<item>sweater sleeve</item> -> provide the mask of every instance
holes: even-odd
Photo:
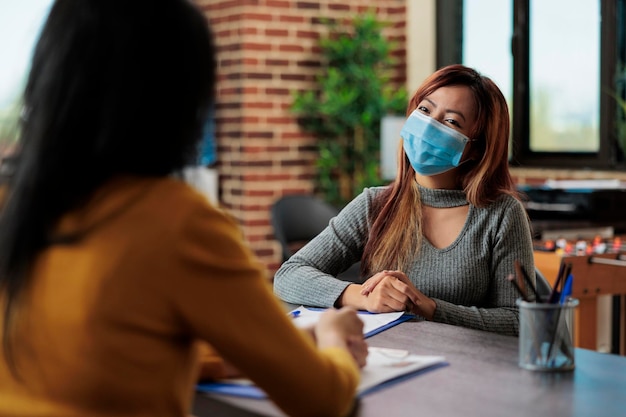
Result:
[[[446,323],[511,335],[517,335],[519,331],[519,313],[515,301],[519,297],[513,286],[504,278],[514,272],[514,261],[518,260],[533,282],[535,282],[534,262],[532,248],[532,239],[529,222],[525,210],[519,201],[508,197],[501,210],[492,214],[493,218],[494,232],[491,241],[491,253],[490,288],[485,306],[478,307],[456,305],[439,299],[435,300],[437,306],[433,320]]]
[[[274,276],[274,291],[277,296],[288,303],[322,307],[333,307],[336,301],[345,289],[352,282],[337,279],[336,276],[360,260],[368,232],[368,212],[373,196],[372,190],[366,188],[362,193],[349,203],[336,217],[332,219],[324,230],[289,259],[283,263]]]
[[[185,324],[198,338],[206,341],[223,357],[263,389],[274,402],[289,415],[308,416],[344,415],[351,409],[360,372],[349,352],[338,348],[318,350],[312,340],[294,326],[273,294],[262,269],[245,243],[235,222],[225,214],[214,208],[201,205],[188,216],[177,246],[180,259],[180,273],[176,276],[177,292],[173,295],[176,308]]]

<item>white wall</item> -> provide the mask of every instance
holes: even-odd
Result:
[[[407,12],[406,30],[407,30],[407,90],[410,96],[423,81],[426,77],[433,73],[436,69],[436,0],[406,0]]]

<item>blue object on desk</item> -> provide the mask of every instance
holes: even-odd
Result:
[[[371,331],[364,334],[364,338],[368,338],[397,325],[401,323],[412,319],[416,317],[415,315],[406,313],[397,319],[383,326],[377,328]],[[374,314],[376,313],[363,312],[359,312],[359,314]]]
[[[218,394],[245,398],[258,399],[267,399],[267,394],[255,385],[247,384],[242,384],[223,382],[205,382],[196,384],[196,392]],[[398,383],[442,367],[449,366],[448,362],[445,361],[395,377],[394,377],[374,386],[357,393],[356,397],[361,397],[388,387]]]
[[[568,298],[571,296],[572,292],[572,287],[573,275],[569,274],[565,282],[563,290],[560,296],[560,301],[559,299],[560,304],[562,304],[566,303]]]
[[[230,383],[212,382],[208,382],[204,383],[200,383],[196,385],[196,391],[201,392],[208,393],[221,394],[245,398],[262,399],[268,398],[267,397],[266,393],[254,385],[243,385]]]
[[[397,319],[387,324],[370,331],[364,334],[364,338],[368,338],[397,325],[404,322],[416,318],[416,315],[409,313],[405,313]],[[326,310],[326,308],[320,307],[305,307],[306,309],[314,311],[321,311]],[[373,313],[359,309],[358,314],[369,315],[379,313]]]
[[[197,383],[195,390],[199,392],[221,394],[239,397],[258,399],[263,399],[267,398],[266,393],[254,385],[223,382],[212,382]],[[363,395],[385,387],[391,384],[402,381],[423,372],[429,371],[438,367],[447,365],[447,363],[442,363],[426,368],[418,370],[384,382],[361,393]],[[405,313],[397,319],[385,325],[379,327],[364,334],[364,338],[368,338],[385,330],[412,319],[416,317],[413,313]],[[300,311],[295,310],[288,313],[289,317],[296,318],[300,315]],[[316,311],[322,311],[327,308],[309,307],[305,309]],[[364,311],[358,311],[358,314],[366,315],[377,314]]]
[[[388,380],[356,394],[357,397],[362,397],[369,394],[376,392],[380,390],[388,388],[393,385],[408,380],[417,376],[431,371],[440,368],[449,366],[449,362],[446,361],[421,369],[410,372]]]

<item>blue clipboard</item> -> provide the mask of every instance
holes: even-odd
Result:
[[[238,397],[257,399],[266,399],[267,397],[266,393],[254,385],[246,385],[234,384],[223,382],[205,382],[196,384],[196,391],[206,393],[220,394]]]
[[[417,317],[415,314],[405,313],[393,321],[386,324],[368,332],[363,335],[366,339],[375,335],[390,328],[406,321],[408,321]],[[322,307],[305,307],[307,310],[320,311],[327,310]],[[371,313],[368,311],[363,310],[359,310],[357,314],[378,314],[376,313]]]
[[[202,393],[219,394],[238,397],[263,400],[268,398],[266,393],[255,385],[243,385],[224,382],[204,382],[196,385],[196,391]],[[361,392],[356,395],[359,398],[372,393],[389,387],[395,384],[442,367],[448,366],[450,364],[444,361],[427,367],[392,378]]]
[[[232,396],[256,399],[267,399],[266,393],[254,385],[209,381],[211,382],[201,382],[196,385],[196,391],[206,393],[222,394]],[[405,313],[397,319],[385,325],[364,334],[364,338],[368,338],[385,330],[417,317],[413,314]],[[422,369],[395,379],[387,381],[380,385],[360,394],[363,395],[385,387],[392,383],[400,381],[416,375],[429,369]],[[318,311],[324,310],[324,308],[310,307],[305,307],[308,309]],[[358,314],[377,314],[364,311],[359,311]],[[433,369],[434,367],[428,368]]]
[[[368,338],[397,325],[403,322],[408,321],[417,317],[413,314],[409,313],[405,313],[397,319],[383,326],[379,327],[364,334],[364,338]],[[358,315],[359,314],[374,314],[376,313],[371,313],[364,311],[359,311]]]
[[[408,321],[417,317],[417,316],[411,313],[405,313],[397,319],[387,324],[370,331],[364,334],[364,338],[368,338],[397,325],[403,322]],[[321,307],[305,307],[306,309],[314,311],[322,311],[326,309]],[[368,315],[373,314],[378,314],[362,310],[358,310],[358,314]]]

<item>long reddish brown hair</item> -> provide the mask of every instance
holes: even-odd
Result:
[[[514,182],[510,174],[508,160],[508,149],[510,122],[507,102],[500,90],[492,80],[472,69],[462,65],[451,65],[440,69],[427,78],[414,94],[408,103],[406,115],[410,115],[422,100],[441,87],[450,86],[468,86],[473,94],[476,111],[476,123],[469,136],[473,139],[468,152],[468,160],[457,169],[457,186],[465,192],[468,200],[472,205],[480,207],[485,206],[494,201],[501,195],[506,194],[519,198]],[[362,262],[362,275],[367,276],[385,269],[394,269],[405,270],[421,245],[422,233],[422,214],[420,197],[415,178],[415,173],[400,143],[398,151],[398,170],[394,181],[374,202],[373,223],[364,251]]]

